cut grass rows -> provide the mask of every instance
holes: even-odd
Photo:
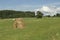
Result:
[[[13,29],[12,24],[13,24],[13,20],[5,19],[0,19],[0,40],[51,40],[55,39],[56,40],[60,40],[60,18],[44,18],[40,19],[32,18],[24,18],[25,25],[25,29],[21,30],[22,29]]]

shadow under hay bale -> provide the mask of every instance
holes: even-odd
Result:
[[[16,18],[14,21],[13,26],[14,30],[16,28],[23,29],[25,25],[24,24],[23,18]]]

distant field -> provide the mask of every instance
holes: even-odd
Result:
[[[13,20],[11,19],[0,19],[0,40],[60,40],[60,18],[56,18],[58,17],[54,18],[44,18],[40,19],[34,18],[24,18],[25,24],[25,29],[21,30],[22,29],[13,29],[12,24],[13,24]]]

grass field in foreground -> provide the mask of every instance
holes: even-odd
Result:
[[[44,18],[40,19],[32,18],[24,18],[25,25],[25,29],[21,30],[22,29],[13,29],[12,24],[13,24],[13,20],[11,19],[0,19],[0,40],[60,40],[60,18]]]

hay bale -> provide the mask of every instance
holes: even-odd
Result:
[[[18,28],[23,29],[24,27],[24,23],[23,18],[16,18],[14,21],[13,26],[14,28]]]

